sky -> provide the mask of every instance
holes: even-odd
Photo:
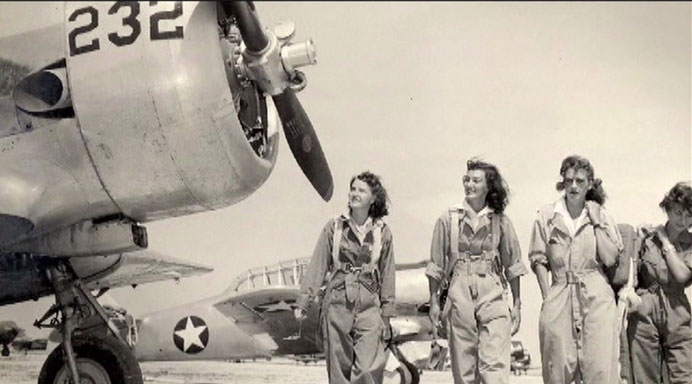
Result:
[[[463,200],[462,178],[467,158],[478,157],[497,165],[512,191],[507,212],[519,237],[525,263],[531,228],[537,209],[559,198],[555,188],[562,159],[575,153],[589,158],[608,195],[605,207],[618,223],[663,223],[666,215],[657,207],[664,194],[678,181],[690,180],[692,163],[691,3],[459,3],[455,2],[357,3],[308,2],[294,3],[258,2],[257,9],[264,24],[269,27],[287,19],[297,24],[296,41],[310,37],[317,46],[317,66],[305,68],[309,86],[298,95],[317,131],[335,180],[334,196],[328,204],[322,201],[301,173],[282,138],[276,167],[266,183],[250,197],[228,208],[147,224],[150,249],[212,266],[215,272],[175,284],[168,282],[116,290],[110,295],[136,315],[214,295],[226,288],[235,276],[253,267],[310,255],[324,222],[345,209],[349,179],[365,169],[380,175],[391,198],[391,214],[385,219],[393,231],[396,262],[427,260],[435,221],[449,206]],[[63,17],[54,4],[1,4],[0,9],[0,36],[17,33]],[[517,338],[538,358],[538,318],[541,297],[533,274],[522,278],[523,323]],[[41,315],[54,299],[0,308],[0,318],[18,318],[33,332],[29,322]]]

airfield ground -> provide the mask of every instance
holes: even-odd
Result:
[[[304,364],[288,359],[274,359],[270,362],[260,361],[255,362],[249,361],[241,363],[219,362],[154,362],[141,364],[146,383],[161,384],[263,384],[269,383],[296,384],[322,384],[327,383],[327,377],[324,362]],[[8,358],[0,358],[0,384],[36,384],[39,372],[47,353],[31,353],[27,355],[19,354],[13,355]],[[447,383],[451,382],[451,371],[440,372],[424,371],[421,377],[421,383],[428,384]],[[541,383],[538,370],[530,370],[528,375],[512,376],[510,380],[510,384],[537,384]]]

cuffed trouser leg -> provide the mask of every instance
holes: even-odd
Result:
[[[383,339],[384,324],[381,315],[380,310],[378,306],[373,305],[357,313],[353,331],[354,347],[354,363],[352,372],[351,383],[366,384],[377,384],[382,383],[384,370],[386,363],[385,347]],[[365,297],[362,303],[365,304]]]

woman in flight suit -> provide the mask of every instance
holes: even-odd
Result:
[[[557,190],[565,192],[557,201],[541,208],[534,223],[529,253],[529,260],[536,275],[543,299],[539,322],[539,337],[542,360],[543,379],[545,383],[564,384],[581,381],[586,384],[613,384],[618,382],[617,362],[619,351],[619,337],[617,331],[617,310],[613,290],[606,279],[603,266],[609,267],[614,265],[622,248],[622,241],[615,223],[602,206],[605,196],[600,179],[594,179],[594,169],[586,158],[571,155],[563,160],[560,170],[561,180],[557,185]],[[552,276],[552,285],[548,286],[548,270]]]
[[[646,234],[643,240],[639,266],[637,293],[643,301],[629,319],[628,334],[634,382],[652,384],[656,383],[685,384],[692,382],[692,337],[690,303],[683,289],[692,283],[692,236],[689,231],[692,226],[692,188],[684,183],[677,183],[665,196],[659,205],[666,212],[668,220],[665,224]],[[663,365],[665,365],[668,381],[664,377]]]
[[[430,319],[436,325],[441,316],[445,325],[450,348],[452,371],[455,383],[474,383],[499,384],[508,383],[510,370],[511,336],[518,331],[520,324],[520,276],[529,272],[521,260],[520,248],[512,223],[503,212],[507,204],[507,188],[498,170],[494,165],[480,161],[470,160],[467,164],[467,172],[463,179],[465,198],[463,204],[453,207],[438,218],[434,231],[431,247],[431,257],[426,270],[429,281],[430,297]],[[449,281],[448,295],[441,315],[438,290],[442,281]],[[512,291],[513,305],[512,311],[505,295],[507,280]]]
[[[329,383],[382,383],[386,361],[385,342],[391,335],[389,321],[395,314],[395,266],[391,233],[388,226],[381,219],[388,214],[386,191],[377,176],[369,172],[364,172],[351,179],[347,214],[329,220],[322,230],[306,273],[301,283],[301,295],[295,314],[299,321],[305,318],[306,309],[316,296],[328,271],[329,277],[322,303],[321,320]]]

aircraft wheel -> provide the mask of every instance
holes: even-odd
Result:
[[[77,368],[80,375],[80,384],[143,384],[142,373],[132,351],[118,340],[112,337],[91,335],[75,338],[72,343],[76,358]],[[54,384],[72,382],[69,368],[64,360],[64,350],[62,344],[51,352],[44,364],[39,375],[38,384]]]
[[[1,354],[3,357],[6,357],[10,355],[10,351],[7,345],[3,345],[2,349]]]

